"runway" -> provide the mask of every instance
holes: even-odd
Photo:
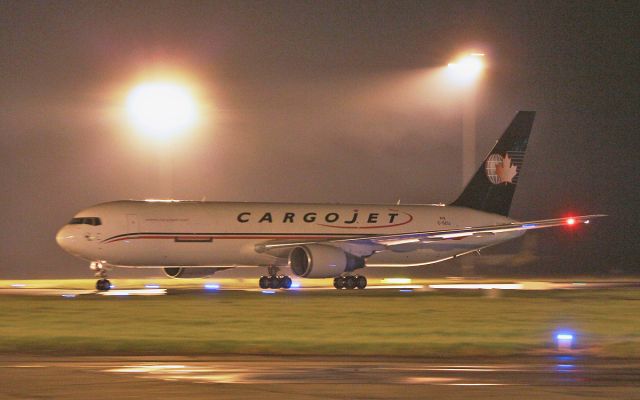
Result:
[[[147,296],[193,294],[201,294],[219,291],[233,291],[260,292],[271,294],[286,291],[296,291],[309,292],[326,291],[335,292],[334,286],[302,286],[297,280],[291,289],[257,289],[255,280],[245,280],[220,283],[216,282],[207,282],[198,284],[190,283],[186,285],[172,286],[172,281],[153,284],[143,284],[133,285],[125,280],[123,287],[114,285],[112,290],[105,292],[99,292],[92,288],[68,288],[38,283],[30,284],[15,283],[9,284],[0,284],[0,295],[47,296],[53,296],[72,297],[98,295],[103,296]],[[572,290],[640,288],[640,281],[599,281],[575,282],[521,281],[510,283],[484,282],[480,283],[469,281],[450,283],[439,283],[435,284],[424,281],[411,282],[408,278],[405,282],[396,282],[392,279],[387,280],[383,279],[379,283],[367,286],[366,290],[399,291],[407,292],[414,291],[452,291],[456,292],[469,291],[481,291],[491,294],[502,291],[517,291]],[[83,285],[89,287],[93,286],[93,281],[89,280]]]
[[[416,398],[445,399],[475,397],[501,399],[563,399],[596,398],[640,399],[640,361],[582,358],[572,356],[516,358],[437,359],[360,358],[276,356],[162,357],[53,357],[5,355],[0,357],[0,399],[34,398],[101,399],[140,398],[168,399],[173,398],[243,399],[247,398],[348,399],[358,398],[377,399],[399,399]]]

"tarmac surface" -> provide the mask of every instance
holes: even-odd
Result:
[[[47,296],[75,297],[80,296],[147,296],[191,294],[201,294],[207,292],[222,290],[258,292],[295,291],[336,291],[332,286],[296,287],[290,289],[264,290],[258,288],[253,279],[250,284],[246,282],[224,285],[215,284],[213,289],[207,284],[197,286],[165,287],[158,285],[145,285],[141,287],[123,289],[114,285],[112,289],[106,292],[100,292],[93,289],[70,289],[51,287],[31,287],[25,284],[13,284],[9,287],[0,287],[0,295]],[[599,282],[595,281],[574,283],[560,282],[544,282],[524,281],[516,283],[461,283],[433,284],[429,285],[405,283],[401,284],[390,284],[370,285],[364,290],[403,291],[414,291],[451,290],[456,291],[481,290],[490,295],[500,295],[501,291],[518,290],[571,290],[640,288],[640,281],[605,281]]]
[[[430,359],[412,359],[364,357],[235,356],[201,357],[161,357],[139,356],[105,357],[63,357],[16,355],[0,355],[0,399],[117,399],[140,398],[167,399],[185,398],[196,399],[245,399],[250,398],[273,399],[293,398],[300,399],[404,399],[413,398],[446,399],[490,398],[495,399],[640,399],[640,360],[621,360],[565,356],[518,358]]]

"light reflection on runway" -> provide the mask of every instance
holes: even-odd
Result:
[[[580,360],[573,358],[535,360],[535,362],[519,363],[474,364],[465,363],[461,365],[408,361],[337,361],[333,359],[316,360],[292,357],[270,357],[263,360],[244,360],[204,361],[179,363],[149,362],[112,366],[102,370],[109,373],[133,375],[140,378],[198,383],[253,384],[270,383],[341,383],[364,384],[370,383],[387,384],[483,386],[544,385],[600,384],[612,379],[637,385],[640,380],[640,368],[627,366],[623,375],[616,369],[624,366],[582,364]]]
[[[398,399],[414,398],[445,399],[492,398],[497,400],[526,399],[556,399],[567,400],[581,398],[637,399],[640,392],[640,360],[569,357],[541,357],[450,359],[423,359],[377,357],[225,356],[195,357],[159,356],[60,357],[17,355],[0,355],[0,375],[8,379],[0,380],[0,398],[44,398],[87,399],[87,387],[100,389],[91,393],[91,397],[97,399],[136,398],[152,398],[160,400],[180,398],[201,399],[233,399],[262,398],[270,400],[289,398],[345,400],[355,398]]]
[[[106,292],[97,292],[98,295],[109,296],[151,296],[166,295],[166,289],[158,288],[147,288],[145,289],[113,290],[110,290]]]

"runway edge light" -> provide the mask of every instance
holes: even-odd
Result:
[[[559,351],[564,351],[571,350],[575,348],[576,335],[573,331],[565,330],[561,330],[554,333],[554,341],[556,345],[556,349]]]
[[[159,289],[160,287],[160,285],[152,283],[153,284],[145,284],[144,287],[148,289]]]

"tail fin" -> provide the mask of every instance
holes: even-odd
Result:
[[[535,112],[531,111],[519,111],[507,129],[489,154],[457,200],[450,205],[471,208],[477,210],[508,216],[522,166],[529,136],[532,128]]]

